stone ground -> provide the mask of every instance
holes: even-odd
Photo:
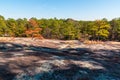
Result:
[[[65,41],[61,40],[50,40],[46,39],[42,40],[27,38],[17,38],[11,39],[13,38],[0,38],[0,80],[120,80],[120,42],[105,42],[102,44],[92,44],[90,45],[84,44],[76,40]]]

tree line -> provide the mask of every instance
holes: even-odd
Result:
[[[71,19],[59,19],[55,18],[51,19],[39,19],[32,17],[34,18],[29,19],[29,20],[25,18],[21,19],[21,18],[14,20],[16,19],[10,18],[6,19],[2,16],[0,14],[0,37],[30,37],[32,36],[32,32],[37,32],[34,34],[38,35],[42,35],[44,38],[51,39],[60,39],[69,40],[73,39],[86,40],[109,40],[120,41],[120,18],[116,18],[109,21],[108,20],[104,18],[100,20],[90,21],[79,21]],[[30,33],[31,30],[31,35]]]

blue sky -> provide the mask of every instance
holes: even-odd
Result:
[[[110,20],[117,17],[120,17],[120,0],[0,0],[0,15],[2,15],[6,18],[16,18],[14,19],[21,18],[25,18],[23,17],[29,18],[33,17],[42,18],[53,18],[55,17],[59,19],[60,18],[66,19],[67,18],[72,18],[78,20],[94,20],[99,19],[106,18]]]

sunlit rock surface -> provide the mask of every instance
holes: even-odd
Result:
[[[60,40],[47,40],[49,39],[40,40],[28,38],[15,38],[14,41],[10,41],[12,40],[6,38],[6,39],[1,41],[0,44],[0,80],[120,80],[120,43],[118,42],[104,42],[104,44],[93,44],[89,45],[75,40],[66,41]]]

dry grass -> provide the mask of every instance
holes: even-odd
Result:
[[[88,40],[86,40],[82,43],[87,44],[104,44],[104,42],[102,41],[98,41],[90,40],[92,41]]]
[[[13,37],[0,37],[0,42],[5,42],[14,41],[16,39]]]

